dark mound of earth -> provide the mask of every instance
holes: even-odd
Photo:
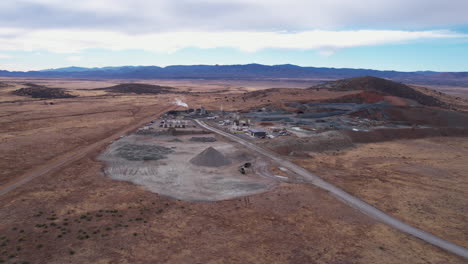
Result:
[[[214,167],[219,167],[231,164],[231,161],[227,158],[221,153],[212,147],[209,147],[199,154],[190,160],[191,163],[195,165],[201,166]]]
[[[0,82],[0,88],[5,88],[11,86],[9,84],[3,83]]]
[[[365,77],[358,77],[328,82],[309,88],[310,89],[317,89],[317,88],[338,90],[342,91],[359,90],[379,92],[388,95],[410,99],[427,106],[435,106],[440,107],[446,105],[436,98],[422,93],[404,84],[376,77],[367,76]]]
[[[367,104],[371,104],[380,102],[385,100],[384,96],[381,93],[372,91],[364,91],[364,92],[357,94],[347,95],[342,97],[331,99],[326,100],[322,100],[321,102],[326,103],[346,103]]]
[[[119,84],[111,87],[94,89],[97,90],[104,90],[109,92],[122,93],[148,94],[157,94],[174,92],[175,88],[166,86],[153,85],[149,84],[131,83],[122,83],[124,84]]]
[[[13,91],[12,93],[19,96],[30,96],[33,98],[44,98],[48,99],[57,98],[72,98],[77,96],[75,96],[70,94],[65,91],[64,89],[60,88],[51,88],[39,85],[28,83],[29,84],[24,84],[29,87],[27,88],[23,88]]]
[[[212,137],[194,137],[190,138],[190,141],[197,142],[213,142],[217,141],[216,138]]]

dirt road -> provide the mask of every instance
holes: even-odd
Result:
[[[383,212],[369,204],[333,185],[321,179],[321,178],[299,166],[281,158],[276,154],[257,146],[238,137],[210,126],[199,120],[194,120],[197,124],[204,128],[241,144],[256,152],[273,160],[283,167],[288,169],[300,176],[307,182],[328,191],[334,196],[365,214],[378,220],[390,226],[403,232],[414,236],[431,244],[446,250],[449,252],[468,259],[468,249],[447,241],[427,232],[407,224]]]
[[[10,192],[20,186],[34,179],[52,171],[72,162],[76,161],[85,156],[94,150],[103,146],[122,136],[123,136],[147,123],[152,120],[158,118],[160,114],[166,112],[175,108],[175,106],[171,106],[162,110],[157,114],[142,119],[133,125],[121,130],[118,132],[106,138],[87,146],[82,148],[63,157],[57,160],[53,160],[50,162],[41,166],[41,167],[32,169],[20,177],[15,181],[7,184],[1,187],[0,192],[0,197]]]

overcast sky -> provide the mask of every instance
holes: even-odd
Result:
[[[1,0],[0,5],[0,69],[17,70],[28,70],[72,66],[94,67],[99,66],[194,64],[226,64],[249,63],[280,64],[287,63],[310,66],[345,67],[404,70],[468,71],[468,0],[306,0],[152,0]]]

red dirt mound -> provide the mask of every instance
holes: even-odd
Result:
[[[409,105],[408,100],[406,100],[402,98],[394,96],[384,96],[385,101],[395,106],[407,106]]]

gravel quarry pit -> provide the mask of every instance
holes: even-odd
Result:
[[[143,186],[150,191],[165,196],[184,201],[219,201],[266,192],[274,188],[277,183],[270,179],[251,173],[243,175],[238,170],[240,166],[246,162],[255,162],[255,156],[229,143],[219,140],[212,142],[195,142],[190,140],[192,136],[166,136],[130,135],[112,143],[98,158],[106,164],[104,172],[108,177],[117,180],[126,181]],[[200,158],[200,154],[212,147],[230,162],[225,162],[219,166],[204,166],[190,161],[195,158]]]

